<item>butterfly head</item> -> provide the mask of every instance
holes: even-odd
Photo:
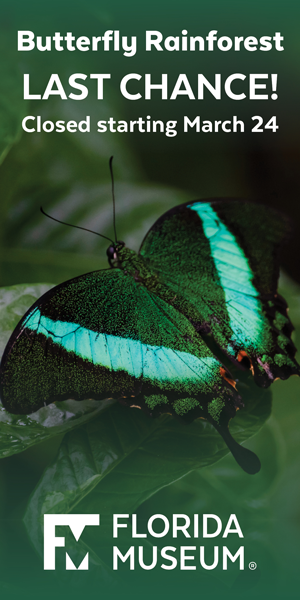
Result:
[[[121,249],[125,247],[125,243],[122,241],[118,241],[109,246],[106,253],[108,258],[108,261],[111,267],[115,267],[118,266],[119,260],[119,256],[118,256]]]

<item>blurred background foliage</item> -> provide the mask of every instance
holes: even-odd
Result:
[[[166,0],[163,6],[156,0],[151,4],[151,13],[141,8],[136,0],[124,4],[117,0],[109,2],[57,0],[43,6],[35,0],[1,0],[0,49],[5,57],[0,74],[0,157],[4,157],[13,142],[20,139],[22,117],[27,114],[40,115],[45,119],[82,119],[91,114],[92,130],[90,134],[53,133],[24,134],[8,155],[0,178],[1,212],[1,281],[3,285],[25,282],[47,281],[58,282],[79,273],[104,265],[104,245],[97,238],[75,230],[66,230],[46,220],[38,211],[40,204],[60,218],[66,218],[87,227],[92,224],[105,234],[111,231],[111,206],[108,158],[113,153],[115,157],[118,233],[130,245],[137,248],[149,227],[162,212],[184,200],[216,196],[242,196],[266,203],[289,214],[296,231],[283,251],[282,263],[286,271],[300,282],[299,264],[300,236],[296,234],[300,222],[299,141],[300,127],[297,109],[300,98],[300,84],[295,75],[298,66],[299,40],[295,26],[300,8],[294,0],[287,0],[286,4],[255,0],[238,5],[233,1],[224,6],[220,0],[215,0],[202,6],[191,0],[186,1],[184,12]],[[150,101],[142,99],[134,103],[122,97],[119,88],[121,77],[130,72],[149,73],[158,81],[162,73],[168,73],[171,90],[179,73],[187,73],[193,87],[198,71],[211,79],[216,72],[225,77],[232,73],[278,73],[278,101],[234,101],[225,97],[220,102],[207,94],[204,101],[190,101],[183,96],[174,101],[161,101],[158,91]],[[190,35],[205,34],[213,27],[222,35],[272,35],[279,30],[284,37],[284,52],[217,52],[200,53],[144,52],[144,33],[146,29],[159,29],[165,35],[181,35],[183,21]],[[72,31],[75,36],[100,34],[107,29],[119,29],[122,35],[138,35],[138,53],[130,58],[116,52],[17,52],[16,31],[31,29],[38,35],[50,35],[55,31]],[[96,101],[96,82],[90,82],[88,99],[80,102],[53,98],[46,101],[33,101],[28,106],[22,99],[22,75],[29,72],[33,93],[43,93],[51,73],[58,73],[69,94],[68,78],[71,73],[112,73],[111,81],[106,83],[103,101]],[[110,117],[128,120],[149,115],[154,119],[178,120],[178,135],[173,139],[161,134],[130,134],[96,133],[96,122]],[[229,119],[235,114],[246,123],[245,134],[199,134],[182,132],[183,115],[193,120],[199,113],[202,119]],[[277,132],[251,133],[251,116],[258,114],[267,119],[276,114],[279,127]]]
[[[299,123],[297,116],[300,86],[295,74],[299,65],[299,38],[296,27],[299,7],[291,0],[284,3],[251,1],[239,5],[232,1],[225,5],[215,0],[203,6],[190,0],[185,3],[185,23],[182,17],[182,8],[167,0],[163,6],[155,0],[148,9],[133,0],[129,3],[55,0],[48,6],[34,1],[2,0],[0,11],[0,51],[5,58],[0,68],[0,285],[8,287],[0,297],[0,339],[2,350],[14,325],[29,305],[49,286],[88,271],[106,267],[106,243],[96,236],[52,222],[38,212],[40,206],[57,218],[112,236],[112,204],[108,158],[114,154],[118,237],[136,250],[152,223],[167,209],[190,199],[217,196],[241,196],[261,201],[290,215],[296,232],[282,253],[284,270],[300,284]],[[232,425],[243,440],[259,430],[247,445],[261,456],[262,470],[255,478],[244,474],[229,455],[214,463],[225,452],[221,441],[212,440],[208,427],[210,466],[189,457],[180,471],[177,455],[178,481],[167,487],[162,487],[177,477],[165,469],[156,482],[149,470],[150,483],[140,490],[144,467],[132,468],[130,481],[140,496],[123,510],[137,510],[142,528],[153,513],[215,513],[225,520],[231,512],[237,514],[244,532],[247,559],[256,561],[260,568],[251,578],[236,578],[236,572],[162,574],[155,572],[155,593],[174,586],[174,597],[179,597],[187,587],[207,584],[210,593],[246,593],[254,585],[256,592],[276,597],[276,593],[292,598],[299,559],[300,507],[300,411],[298,378],[273,385],[273,412],[269,418],[269,395],[260,401],[262,412],[254,426],[250,410],[259,398],[260,390],[251,391],[248,408],[251,428],[244,436],[240,414]],[[0,556],[2,567],[0,588],[6,594],[19,594],[22,586],[33,594],[53,595],[56,585],[54,574],[41,573],[41,544],[40,517],[43,510],[59,510],[55,497],[48,499],[59,479],[64,458],[78,452],[87,459],[82,471],[88,478],[78,479],[78,490],[63,470],[64,492],[61,508],[63,513],[75,489],[78,512],[102,506],[102,486],[96,456],[102,442],[106,448],[103,459],[111,460],[112,448],[106,421],[114,414],[119,421],[118,434],[131,431],[136,417],[139,421],[138,432],[158,427],[114,405],[101,408],[94,403],[80,407],[63,403],[22,419],[0,412],[0,505],[2,514]],[[143,36],[144,29],[159,29],[167,35],[179,35],[184,25],[191,35],[203,34],[214,28],[224,35],[270,35],[279,30],[285,35],[286,49],[281,53],[229,55],[213,53],[200,58],[173,54],[147,55],[140,46],[137,56],[131,59],[109,53],[105,58],[92,53],[16,53],[16,29],[30,29],[41,35],[72,30],[75,35],[95,35],[107,29],[123,29],[122,34]],[[224,98],[221,103],[208,98],[199,107],[183,98],[175,102],[145,101],[134,103],[122,99],[117,85],[121,77],[129,72],[160,74],[166,71],[174,83],[179,72],[186,72],[191,80],[198,71],[209,77],[216,72],[228,75],[233,72],[278,72],[279,101],[232,103]],[[249,123],[253,113],[269,118],[276,113],[280,127],[278,133],[225,135],[179,134],[175,139],[156,134],[96,134],[96,121],[110,117],[126,119],[150,116],[154,119],[177,119],[180,124],[183,116],[228,119],[234,113]],[[103,101],[97,103],[91,91],[88,99],[81,103],[57,100],[27,104],[22,99],[22,73],[29,72],[37,92],[56,71],[64,82],[72,72],[109,72],[114,74]],[[21,120],[26,115],[41,115],[43,119],[80,120],[91,114],[93,127],[91,134],[21,134]],[[89,532],[83,542],[90,550],[95,570],[94,586],[112,577],[107,558],[111,546],[105,537],[110,526],[107,508],[102,508],[107,517],[100,542]],[[281,292],[289,300],[290,314],[299,338],[300,318],[300,287],[284,277]],[[103,483],[114,491],[114,504],[121,507],[129,484],[117,470]],[[121,572],[122,593],[133,591],[131,573]],[[84,455],[85,436],[94,440],[92,456]],[[103,437],[97,443],[91,425],[96,417]],[[93,581],[82,578],[79,595]],[[151,588],[150,575],[144,572],[141,581]],[[67,580],[74,594],[77,585],[72,578]],[[165,451],[173,447],[157,439]],[[26,511],[27,534],[21,523]],[[14,579],[17,564],[20,585]],[[163,545],[174,542],[163,538]]]

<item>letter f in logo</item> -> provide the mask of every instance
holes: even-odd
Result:
[[[86,525],[95,525],[99,526],[100,519],[98,514],[44,514],[44,570],[55,570],[55,547],[65,547],[65,537],[55,537],[55,526],[69,526],[77,542],[78,541]],[[66,570],[77,570],[73,562],[66,552]],[[88,570],[88,553],[87,553],[78,568],[78,570]]]

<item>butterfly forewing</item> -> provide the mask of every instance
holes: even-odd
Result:
[[[120,270],[116,269],[91,273],[77,278],[54,288],[37,301],[20,322],[7,347],[1,363],[1,395],[4,406],[12,413],[30,413],[56,400],[71,398],[78,400],[89,398],[101,399],[115,397],[130,405],[140,406],[155,416],[163,412],[171,412],[189,420],[201,416],[207,418],[217,426],[226,425],[241,402],[228,373],[206,345],[185,316]]]

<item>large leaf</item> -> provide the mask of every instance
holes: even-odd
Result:
[[[228,450],[220,436],[210,424],[202,420],[186,425],[166,415],[153,420],[138,410],[114,405],[101,416],[88,424],[65,436],[56,460],[45,472],[34,493],[27,509],[25,520],[30,537],[37,548],[41,549],[42,531],[42,518],[44,513],[98,512],[102,514],[121,513],[131,513],[144,501],[161,488],[179,479],[192,470],[212,464],[227,454]],[[231,430],[235,438],[240,442],[244,441],[258,430],[269,416],[271,408],[271,391],[257,390],[250,376],[246,375],[240,385],[247,408],[240,412],[232,422]]]

